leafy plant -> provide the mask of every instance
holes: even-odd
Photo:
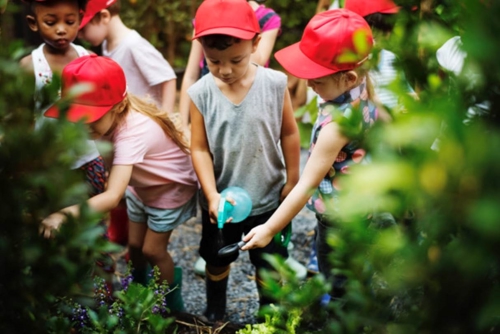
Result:
[[[121,279],[122,289],[111,295],[105,280],[99,277],[94,278],[94,291],[93,300],[76,301],[71,298],[64,298],[60,301],[57,316],[52,319],[53,327],[51,332],[58,333],[71,331],[82,334],[91,333],[165,333],[168,327],[173,323],[174,319],[169,317],[170,313],[166,300],[166,295],[171,292],[166,281],[159,283],[160,271],[156,266],[153,270],[152,278],[146,286],[132,282],[131,268],[129,263],[128,273]]]

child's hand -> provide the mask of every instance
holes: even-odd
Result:
[[[281,191],[280,198],[281,203],[288,195],[294,187],[296,185],[288,182],[283,186],[283,187]]]
[[[39,229],[40,234],[44,235],[43,236],[43,237],[48,238],[53,237],[53,232],[58,230],[65,219],[66,218],[64,214],[59,212],[57,212],[50,215],[43,220]]]
[[[214,194],[209,197],[211,198],[207,198],[208,202],[208,209],[209,213],[210,221],[213,224],[217,224],[218,210],[219,202],[221,197],[219,193],[212,193]]]
[[[243,239],[247,243],[240,250],[249,250],[255,248],[262,248],[268,245],[274,237],[274,233],[265,225],[267,224],[262,224],[252,229]]]

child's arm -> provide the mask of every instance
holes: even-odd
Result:
[[[283,114],[280,140],[286,168],[286,183],[281,193],[281,202],[285,198],[297,183],[299,179],[300,161],[300,139],[297,125],[294,116],[291,100],[288,89],[285,88],[284,102],[283,107]]]
[[[108,180],[108,184],[106,190],[102,193],[90,198],[87,202],[88,206],[93,210],[97,212],[107,212],[116,207],[122,198],[132,175],[133,165],[114,165],[111,170]],[[54,231],[59,229],[60,225],[65,221],[67,215],[71,215],[78,217],[80,213],[80,205],[72,205],[74,206],[67,207],[57,212],[52,214],[43,220],[40,229],[40,233],[43,233],[43,237],[50,237]]]
[[[247,243],[241,250],[264,247],[269,243],[275,234],[282,230],[303,207],[326,174],[327,174],[340,151],[349,141],[345,136],[341,134],[338,124],[332,122],[324,127],[321,131],[315,146],[309,158],[302,174],[297,184],[279,207],[267,222],[252,229],[243,239]]]
[[[182,81],[181,89],[180,93],[179,110],[182,120],[182,124],[185,131],[189,129],[190,105],[191,101],[187,92],[188,88],[192,86],[200,77],[200,63],[203,56],[203,52],[201,44],[198,40],[193,40],[192,43],[187,65]]]
[[[173,79],[166,81],[161,84],[161,109],[171,115],[174,111],[174,107],[176,94],[176,79]]]
[[[193,102],[191,102],[190,110],[191,120],[191,127],[192,131],[191,138],[191,153],[193,165],[204,194],[208,201],[210,218],[211,222],[215,224],[217,221],[217,212],[220,195],[217,190],[216,185],[213,166],[213,161],[210,152],[204,124],[204,119],[200,112]]]
[[[267,30],[261,34],[261,39],[259,42],[257,49],[251,56],[251,61],[263,66],[267,63],[270,58],[273,49],[279,32],[279,28],[275,28],[277,29]]]

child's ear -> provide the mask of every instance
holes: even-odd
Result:
[[[26,18],[28,25],[31,30],[35,32],[38,31],[38,26],[35,17],[31,15],[27,15]]]
[[[358,79],[359,76],[357,72],[353,70],[349,70],[344,77],[346,85],[350,88],[348,89],[354,88],[352,87],[356,86]]]
[[[102,21],[106,24],[109,23],[109,22],[111,18],[111,15],[109,11],[110,10],[104,9],[100,11],[101,21]]]
[[[257,49],[260,41],[261,39],[261,34],[258,34],[252,41],[252,53],[256,52]]]

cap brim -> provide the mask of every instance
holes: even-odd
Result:
[[[86,24],[91,20],[93,16],[89,15],[84,15],[84,17],[82,19],[81,23],[79,27],[79,30],[85,27]]]
[[[193,38],[194,39],[208,35],[220,34],[225,35],[226,35],[245,40],[251,40],[255,35],[259,33],[259,32],[244,30],[236,28],[224,27],[220,27],[216,28],[210,29],[200,32],[201,33],[196,33],[196,28],[195,30],[195,34]]]
[[[304,79],[314,79],[326,76],[341,71],[322,66],[314,62],[300,51],[299,43],[295,43],[275,53],[276,60],[291,74],[296,77]]]
[[[103,117],[113,106],[93,106],[73,103],[69,108],[66,114],[66,119],[71,122],[75,123],[81,121],[85,123],[91,123],[96,121]],[[56,103],[49,108],[44,114],[45,117],[54,118],[61,118],[60,105]]]
[[[400,11],[400,7],[399,6],[395,6],[397,7],[393,7],[385,10],[380,11],[380,13],[385,14],[394,14],[399,12]]]

